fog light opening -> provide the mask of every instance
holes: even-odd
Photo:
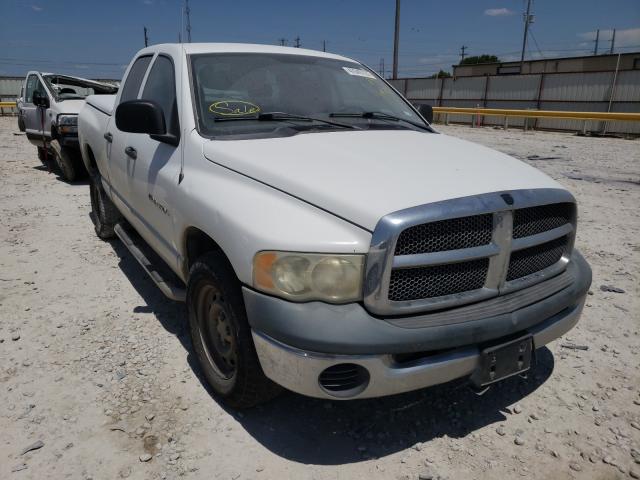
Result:
[[[366,368],[360,365],[348,363],[343,363],[329,367],[322,371],[318,378],[319,385],[329,395],[339,398],[348,398],[356,396],[365,390],[369,383],[370,377],[369,373]]]

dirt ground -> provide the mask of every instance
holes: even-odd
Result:
[[[119,242],[102,243],[92,230],[88,184],[68,185],[41,167],[34,148],[17,131],[15,118],[0,118],[0,417],[0,479],[288,479],[506,479],[523,477],[549,479],[623,479],[640,477],[640,278],[640,140],[580,137],[563,133],[508,131],[457,126],[439,127],[442,132],[489,145],[542,169],[571,190],[578,199],[580,211],[577,245],[594,268],[594,281],[581,322],[568,336],[539,351],[537,366],[527,379],[510,379],[479,398],[459,382],[390,398],[348,402],[321,401],[287,393],[269,404],[241,413],[224,408],[209,392],[201,379],[186,329],[184,306],[165,299]],[[624,294],[601,290],[603,284],[624,290]],[[567,349],[563,344],[586,346],[586,350]]]

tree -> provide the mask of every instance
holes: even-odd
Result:
[[[448,78],[452,76],[451,73],[443,70],[441,70],[436,74],[434,74],[426,78]]]
[[[501,60],[495,55],[483,54],[479,56],[471,56],[463,59],[460,63],[460,65],[471,65],[487,63],[497,63]]]

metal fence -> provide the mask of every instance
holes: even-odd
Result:
[[[442,79],[414,78],[391,80],[392,84],[414,104],[428,103],[433,106],[555,110],[605,112],[640,112],[640,70],[625,70],[620,72],[550,73],[523,75],[502,75],[448,78]],[[534,128],[577,131],[584,129],[583,120],[540,118],[532,121]],[[640,122],[614,122],[607,122],[606,132],[640,134]],[[594,120],[587,123],[586,128],[590,131],[604,131],[605,122]],[[449,122],[471,123],[471,115],[449,115]],[[482,123],[486,125],[502,124],[500,117],[482,117]],[[525,119],[515,118],[508,123],[513,126],[523,126]]]

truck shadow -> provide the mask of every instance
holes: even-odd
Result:
[[[536,364],[526,379],[515,377],[499,383],[480,397],[471,391],[465,382],[460,381],[390,397],[343,402],[314,399],[287,392],[267,404],[240,412],[227,408],[210,390],[198,365],[189,336],[184,305],[165,298],[119,240],[111,243],[120,260],[119,267],[147,304],[135,307],[134,312],[153,313],[167,331],[177,336],[188,354],[187,360],[202,385],[210,394],[213,402],[218,402],[257,441],[276,455],[295,462],[320,465],[335,465],[359,462],[386,456],[411,448],[422,449],[418,444],[442,437],[459,438],[465,437],[483,427],[505,421],[508,414],[505,409],[534,392],[549,378],[554,368],[554,356],[546,347],[537,351]],[[428,457],[428,446],[424,446],[423,456]]]

